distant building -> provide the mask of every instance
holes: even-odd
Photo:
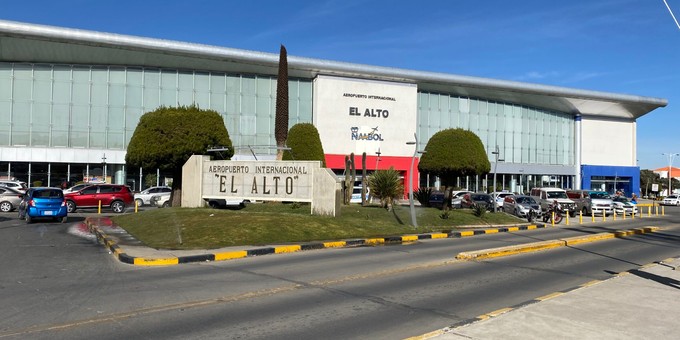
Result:
[[[639,193],[639,168],[636,163],[636,119],[668,104],[665,99],[466,76],[289,56],[289,124],[312,122],[319,131],[328,167],[340,175],[345,169],[345,156],[354,152],[358,169],[361,165],[361,154],[366,151],[368,170],[395,168],[408,178],[414,149],[423,150],[432,135],[446,128],[464,128],[479,135],[497,175],[499,188],[525,193],[533,187],[546,186]],[[0,20],[0,175],[17,178],[31,184],[39,181],[44,185],[81,181],[100,175],[108,181],[141,187],[143,175],[157,170],[134,168],[125,163],[126,149],[142,114],[160,106],[195,105],[219,112],[241,157],[246,157],[255,148],[275,145],[274,122],[278,53],[267,53],[172,41]],[[474,191],[492,189],[493,174],[460,178],[457,185]],[[420,175],[414,186],[434,186],[438,179]],[[493,164],[496,147],[503,162]],[[415,146],[405,144],[413,139],[416,132],[419,143]],[[276,149],[258,149],[274,155]]]

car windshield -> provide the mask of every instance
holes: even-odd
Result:
[[[547,194],[548,198],[553,199],[559,199],[563,198],[566,199],[567,197],[566,193],[562,191],[548,191]]]
[[[620,196],[616,196],[614,200],[618,202],[620,202],[624,203],[628,202],[628,199],[626,197]]]
[[[604,192],[590,192],[590,197],[593,199],[609,199],[610,197],[608,193]]]
[[[488,197],[490,196],[484,195],[478,194],[480,195],[472,195],[471,198],[472,200],[477,201],[486,201],[490,198]]]
[[[522,204],[536,204],[536,202],[533,198],[529,197],[518,197],[517,199],[517,203]]]

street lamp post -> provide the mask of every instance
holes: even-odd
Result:
[[[668,189],[667,196],[672,194],[672,190],[671,186],[672,180],[671,174],[672,168],[673,157],[676,156],[680,155],[680,153],[662,153],[662,155],[664,155],[668,156],[669,160],[668,172],[667,177],[668,175]]]
[[[425,153],[425,151],[418,151],[418,143],[417,136],[414,132],[414,141],[410,141],[405,144],[410,145],[415,145],[414,153],[412,159],[409,172],[409,184],[408,182],[409,190],[409,199],[411,218],[412,225],[417,228],[417,223],[416,219],[414,203],[413,196],[413,179],[414,163],[417,153]]]
[[[493,189],[492,193],[496,191],[497,187],[497,168],[498,162],[501,162],[505,160],[503,159],[499,159],[499,154],[500,154],[498,145],[495,146],[495,151],[491,152],[495,157],[494,169],[493,180]],[[493,197],[494,201],[494,212],[497,211],[496,197]]]
[[[107,177],[106,159],[105,152],[102,157],[103,175],[103,182],[106,183]]]

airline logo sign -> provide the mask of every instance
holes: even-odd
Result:
[[[364,152],[373,156],[379,149],[384,154],[392,156],[409,156],[410,152],[404,146],[411,138],[417,126],[417,86],[410,84],[363,80],[324,76],[318,76],[314,82],[314,123],[319,131],[325,153],[330,154],[360,154]]]

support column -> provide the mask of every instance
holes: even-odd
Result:
[[[578,190],[582,189],[581,158],[582,132],[582,117],[580,114],[576,114],[574,120],[575,118],[575,126],[574,151],[575,157],[574,161],[575,167],[575,178],[574,189]]]

